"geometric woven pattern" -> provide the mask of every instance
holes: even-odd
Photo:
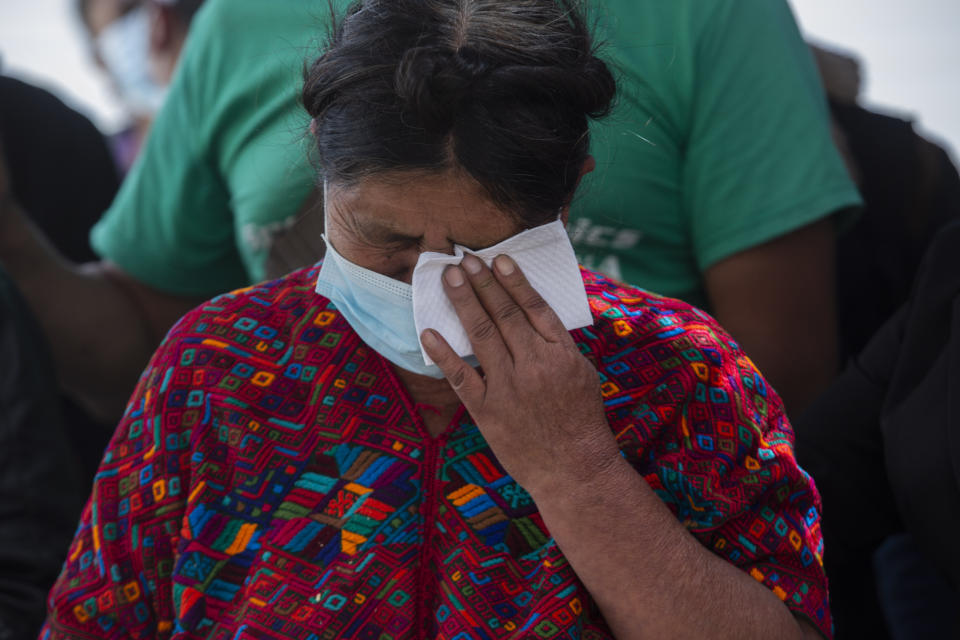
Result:
[[[378,639],[610,638],[599,611],[550,537],[530,496],[505,473],[466,412],[461,410],[446,433],[431,439],[386,361],[364,345],[328,301],[315,294],[316,266],[276,281],[219,297],[188,314],[173,329],[148,366],[106,452],[63,571],[51,595],[50,617],[42,637],[88,637]],[[794,610],[830,633],[816,491],[793,457],[792,434],[778,398],[733,341],[707,315],[682,303],[618,285],[583,271],[596,324],[572,335],[600,372],[608,419],[624,455],[701,543],[766,585]]]

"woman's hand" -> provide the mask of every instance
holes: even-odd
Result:
[[[467,365],[435,330],[426,330],[421,337],[425,350],[439,366],[480,429],[505,470],[531,494],[594,477],[619,459],[618,449],[607,422],[601,398],[599,376],[589,361],[581,354],[558,317],[526,279],[513,260],[503,254],[495,259],[493,272],[477,257],[467,254],[461,265],[448,267],[444,274],[444,287],[470,339],[484,374]]]

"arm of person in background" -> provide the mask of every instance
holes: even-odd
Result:
[[[717,1],[714,11],[701,17],[696,90],[684,168],[685,202],[692,219],[694,248],[713,313],[756,363],[781,396],[790,416],[798,416],[837,374],[837,342],[835,246],[839,215],[859,205],[860,199],[831,138],[828,109],[810,50],[801,37],[788,5],[782,0]]]
[[[789,415],[799,415],[833,380],[837,372],[837,335],[835,289],[835,223],[831,217],[813,223],[757,246],[739,252],[714,264],[703,273],[714,314],[720,322],[738,341],[781,395]]]
[[[830,383],[837,368],[836,285],[836,225],[828,220],[820,220],[762,245],[743,251],[709,267],[704,274],[706,286],[714,301],[714,311],[732,333],[748,337],[749,351],[758,362],[771,363],[763,371],[777,381],[788,405],[805,409]],[[860,82],[859,64],[854,58],[811,46],[826,91],[836,98],[853,103],[859,94]],[[832,122],[831,129],[833,139],[844,160],[848,172],[856,179],[857,170],[850,157],[843,134]],[[754,314],[751,309],[758,299],[765,314]],[[822,312],[810,315],[807,310],[809,305],[818,305]],[[779,340],[782,335],[796,336],[792,343]]]
[[[18,284],[47,336],[61,384],[101,421],[114,421],[119,417],[140,372],[168,328],[182,315],[202,299],[167,295],[138,282],[108,262],[73,264],[62,257],[28,219],[12,196],[2,146],[0,141],[0,261]]]

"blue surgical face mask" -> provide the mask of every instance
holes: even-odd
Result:
[[[148,8],[141,6],[130,11],[106,26],[96,39],[96,44],[99,54],[111,76],[122,101],[134,116],[151,117],[160,109],[168,89],[156,81],[151,71],[150,56],[150,20]]]
[[[421,351],[419,337],[414,320],[412,286],[408,284],[352,263],[339,254],[324,234],[327,249],[316,286],[317,293],[329,299],[366,344],[392,363],[407,371],[439,379],[444,377],[438,366],[426,364]],[[471,356],[466,359],[471,366],[477,366],[477,360]]]

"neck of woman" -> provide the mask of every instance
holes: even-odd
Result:
[[[394,372],[409,394],[419,415],[431,436],[437,436],[449,426],[461,404],[458,397],[446,379],[438,379],[410,372],[391,364]]]

